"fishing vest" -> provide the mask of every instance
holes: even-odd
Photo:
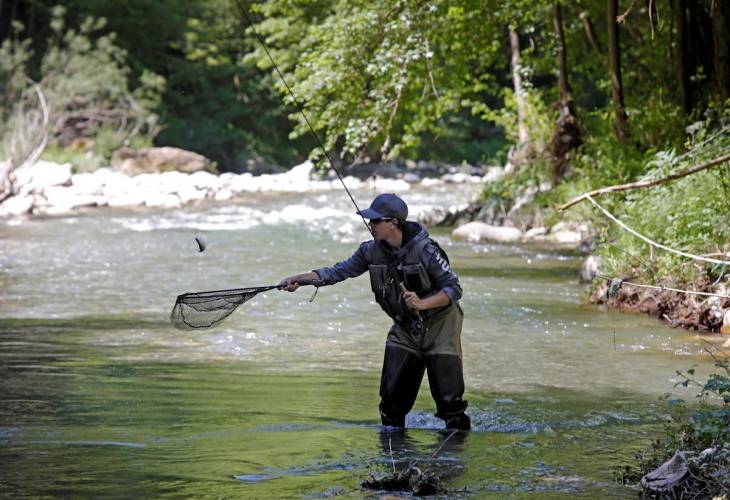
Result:
[[[370,263],[368,267],[371,285],[376,301],[384,311],[397,324],[407,331],[413,333],[421,333],[417,330],[424,328],[423,322],[428,323],[428,318],[439,311],[451,306],[447,306],[433,310],[423,311],[419,314],[410,310],[404,301],[399,284],[402,282],[408,290],[414,292],[421,298],[431,295],[437,291],[434,287],[425,268],[421,262],[420,257],[426,245],[433,241],[429,238],[423,238],[411,246],[403,257],[397,259],[387,254],[377,242],[372,246]]]

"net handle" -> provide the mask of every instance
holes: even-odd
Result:
[[[237,295],[243,293],[258,293],[274,289],[280,289],[284,288],[280,284],[255,287],[243,288],[228,289],[199,292],[189,292],[178,296],[178,298],[183,298],[192,296],[196,296],[198,297],[206,295],[224,296],[229,295]],[[324,280],[314,279],[305,279],[297,280],[297,283],[301,286],[310,286],[320,287],[325,285]]]
[[[243,288],[228,289],[199,292],[190,292],[179,295],[177,299],[195,296],[199,297],[207,295],[216,296],[238,295],[244,293],[258,293],[274,289],[279,287],[279,285],[268,285],[266,286]]]

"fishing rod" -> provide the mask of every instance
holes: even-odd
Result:
[[[361,218],[368,232],[372,237],[372,232],[368,224],[360,213],[360,210],[353,196],[346,185],[343,178],[319,136],[314,129],[304,111],[304,108],[296,98],[274,59],[269,50],[263,38],[256,29],[246,9],[240,0],[236,0],[239,9],[246,19],[251,30],[262,47],[285,87],[295,106],[303,118],[311,133],[336,174],[343,187],[347,193],[358,214]]]
[[[234,312],[237,307],[263,292],[275,289],[281,289],[282,285],[268,285],[266,286],[187,293],[178,296],[171,314],[171,322],[176,328],[185,330],[206,329],[217,325]],[[301,104],[296,98],[263,39],[256,29],[246,9],[240,0],[236,0],[237,5],[248,23],[257,40],[261,45],[295,105],[324,155],[335,172],[370,235],[374,238],[374,234],[364,217],[360,214],[360,210],[353,196],[323,143],[311,124]],[[325,282],[315,279],[299,279],[298,285],[311,285],[318,289]],[[423,320],[420,313],[415,312],[417,323],[423,327]],[[204,242],[197,240],[201,251],[204,250]]]

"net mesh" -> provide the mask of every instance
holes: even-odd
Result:
[[[178,296],[171,314],[171,323],[177,328],[183,330],[190,330],[211,328],[219,324],[232,313],[239,306],[260,293],[277,287],[277,285],[268,286],[192,293],[188,293]]]

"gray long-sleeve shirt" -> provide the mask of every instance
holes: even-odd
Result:
[[[459,283],[459,278],[451,269],[449,264],[442,255],[435,243],[429,242],[424,247],[418,258],[427,272],[435,290],[443,290],[453,303],[457,302],[462,296],[462,289]],[[328,286],[352,277],[356,277],[367,271],[370,264],[370,257],[373,253],[372,246],[381,243],[371,240],[362,243],[351,257],[332,266],[313,270]],[[430,236],[424,227],[414,222],[408,222],[412,230],[417,230],[417,234],[413,238],[414,242]],[[394,254],[399,255],[398,250]]]

